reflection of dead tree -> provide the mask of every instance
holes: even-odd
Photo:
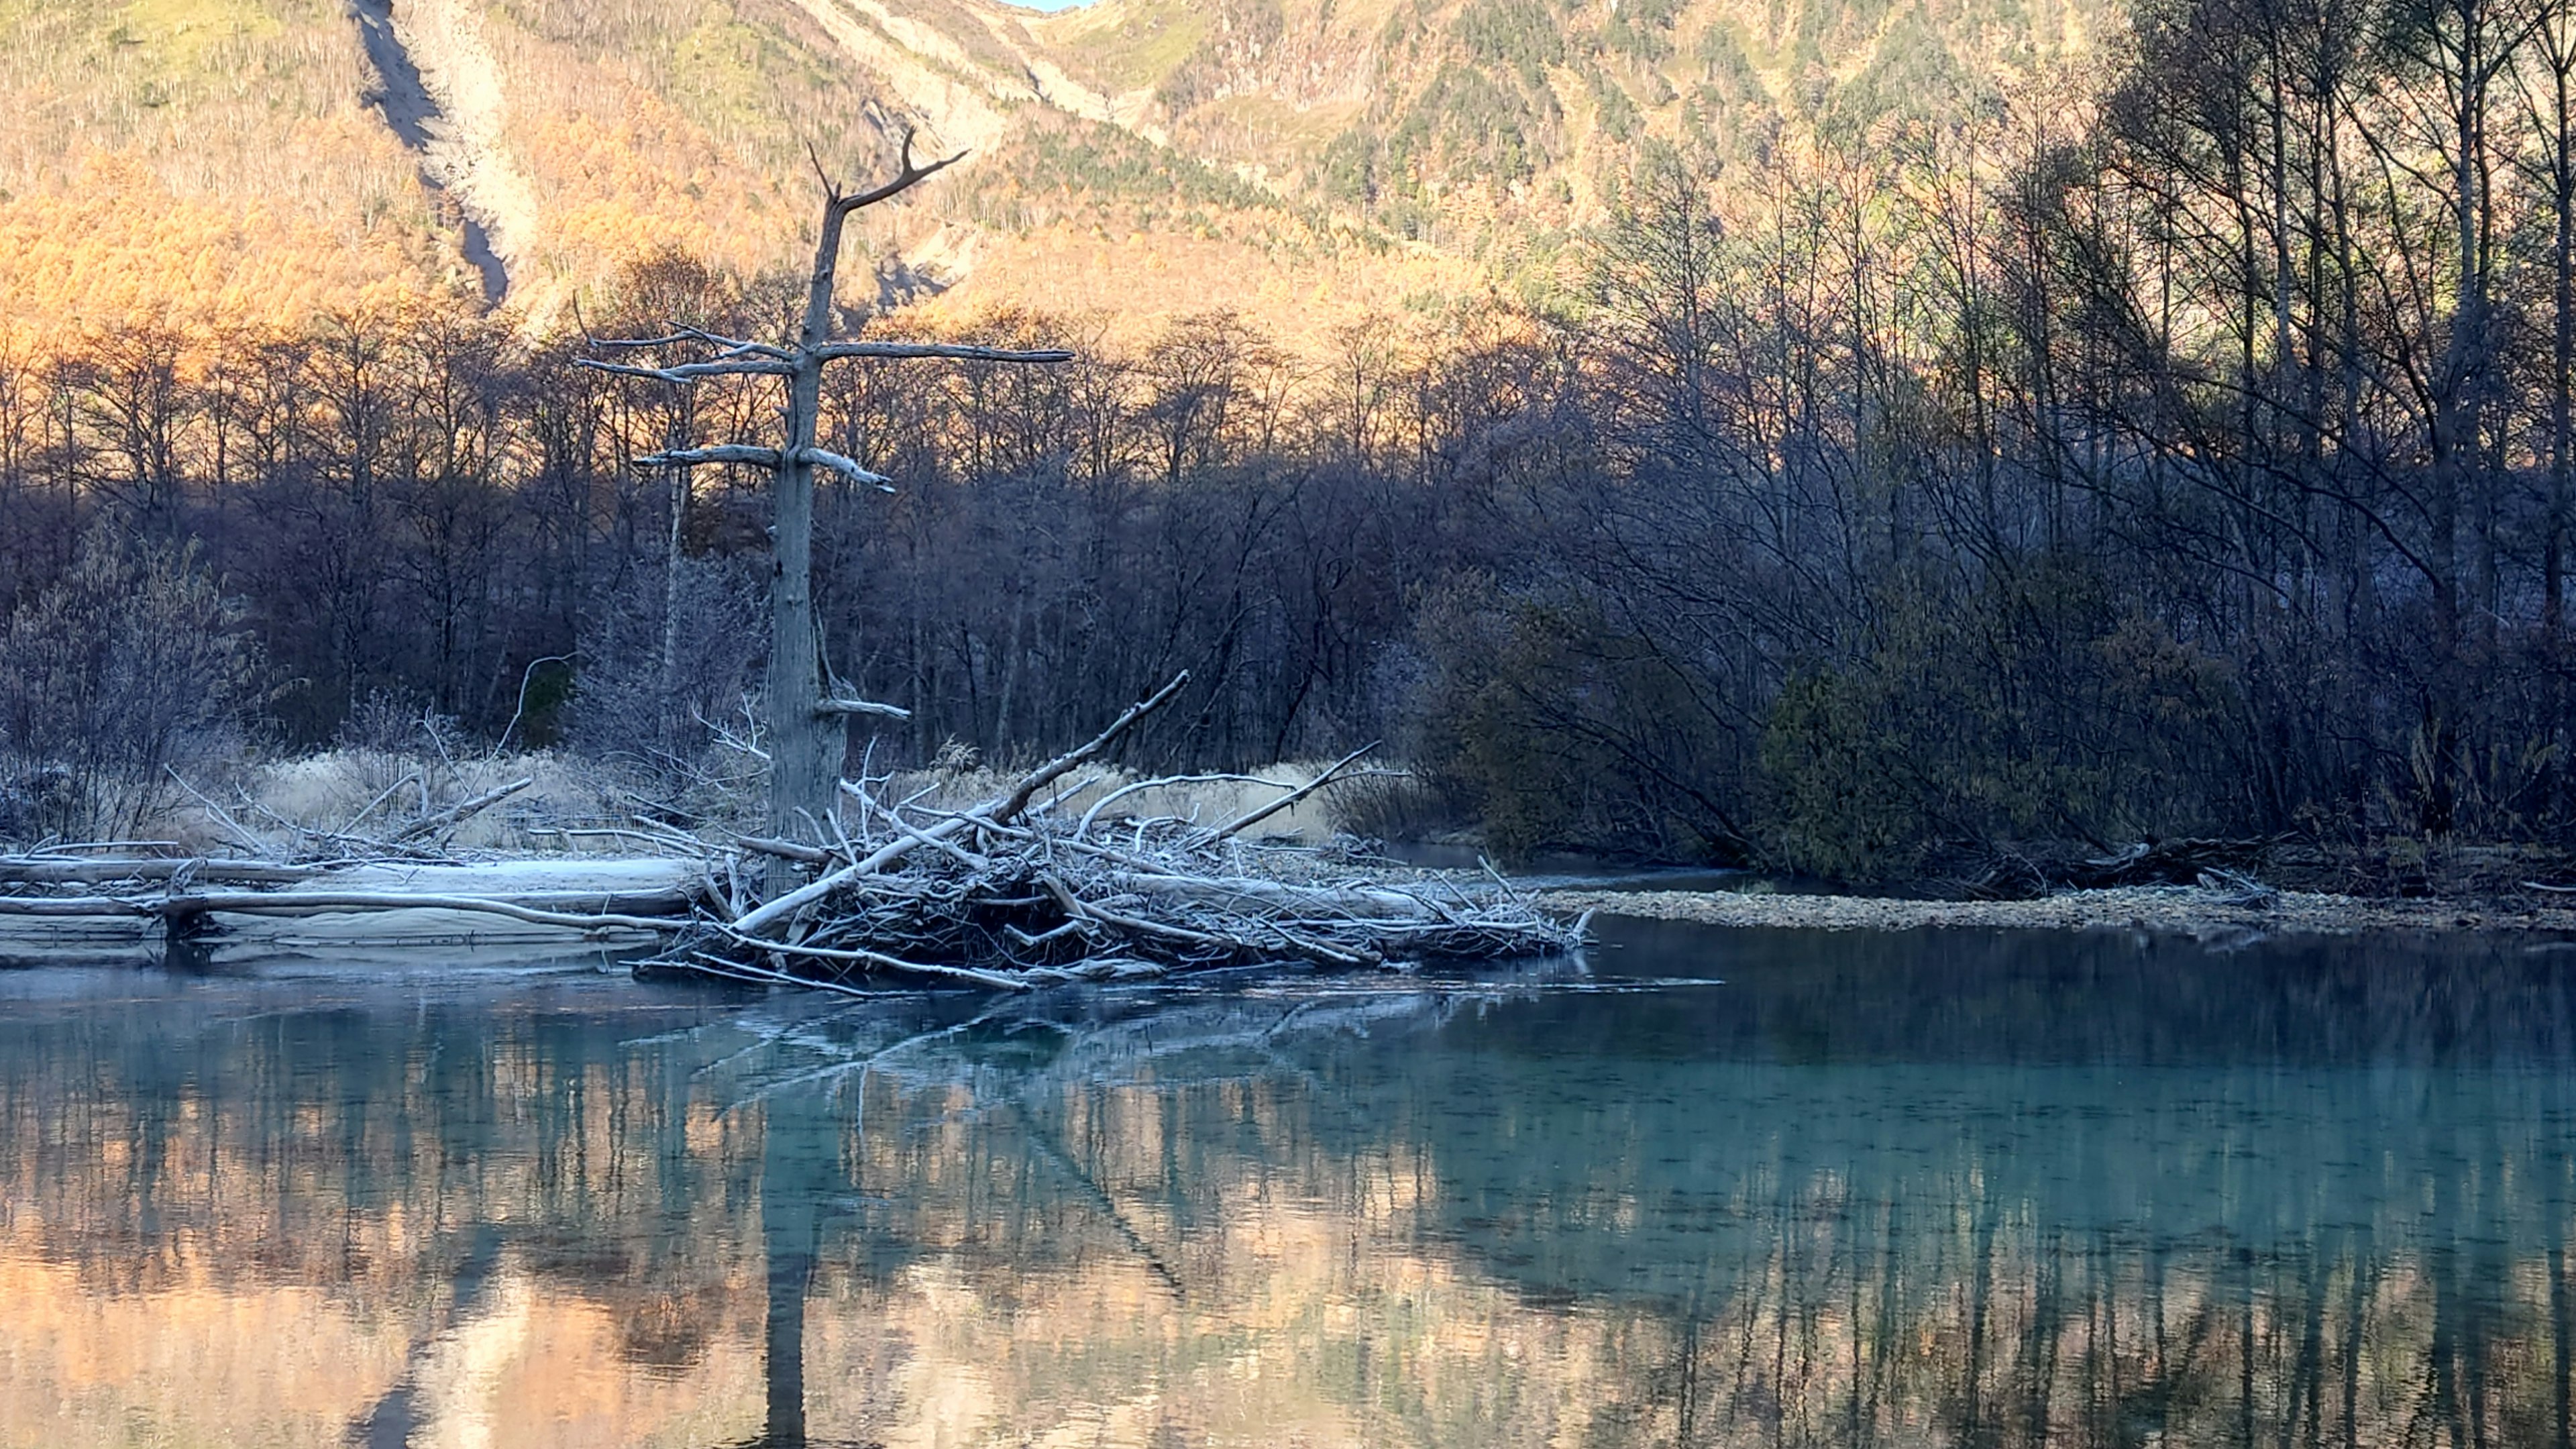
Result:
[[[847,194],[826,175],[821,229],[800,330],[793,346],[779,346],[685,328],[660,338],[599,340],[593,345],[629,354],[678,348],[699,350],[698,360],[661,365],[582,359],[581,365],[607,373],[653,379],[686,388],[710,377],[770,377],[785,383],[784,442],[778,446],[731,443],[669,448],[637,460],[642,465],[677,469],[713,464],[751,465],[772,470],[772,625],[767,693],[771,789],[770,829],[780,837],[797,837],[830,811],[841,717],[852,712],[902,714],[891,707],[826,697],[811,589],[814,472],[818,467],[864,487],[890,488],[891,481],[817,444],[822,372],[826,363],[848,359],[941,359],[991,363],[1058,363],[1072,360],[1071,352],[1010,350],[943,344],[833,340],[834,286],[844,224],[853,213],[901,194],[961,158],[962,153],[925,165],[915,164],[908,132],[896,176],[875,188]]]

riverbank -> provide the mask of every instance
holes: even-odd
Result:
[[[1925,928],[2120,929],[2208,936],[2243,932],[2341,935],[2370,931],[2467,931],[2492,930],[2576,933],[2576,897],[2566,905],[2539,902],[2369,899],[2344,895],[2284,891],[2258,903],[2245,903],[2224,892],[2192,886],[2149,886],[2070,891],[2027,901],[1950,901],[1753,892],[1556,890],[1539,897],[1543,909],[1729,926],[1829,930],[1899,930]]]

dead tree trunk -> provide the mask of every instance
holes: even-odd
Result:
[[[834,808],[841,716],[854,712],[903,715],[903,711],[825,695],[811,567],[816,468],[891,492],[888,480],[846,457],[818,448],[821,378],[825,363],[845,359],[943,359],[981,362],[1054,363],[1072,360],[1070,351],[1020,351],[942,344],[835,342],[832,337],[837,260],[848,216],[901,193],[962,158],[963,152],[925,166],[915,164],[907,133],[896,176],[874,188],[850,194],[825,175],[822,223],[802,321],[793,346],[764,344],[686,328],[659,339],[592,339],[595,347],[610,349],[707,348],[711,354],[697,361],[657,367],[581,358],[581,365],[616,374],[650,377],[687,387],[708,376],[774,377],[785,385],[785,436],[780,447],[734,444],[671,448],[637,460],[640,465],[682,468],[718,462],[766,466],[773,471],[771,638],[766,680],[768,753],[771,761],[769,827],[780,839],[816,839],[817,824]]]
[[[789,383],[785,418],[788,437],[773,484],[771,610],[771,643],[766,682],[770,713],[770,830],[781,838],[802,838],[802,818],[829,810],[838,763],[830,747],[842,731],[815,710],[823,695],[811,576],[814,476],[807,454],[816,444],[822,362],[818,350],[828,339],[837,260],[846,212],[828,186],[821,233]]]

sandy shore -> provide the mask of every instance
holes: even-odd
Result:
[[[2220,894],[2184,885],[2067,892],[2037,900],[1961,902],[1764,893],[1553,891],[1540,897],[1548,909],[1733,926],[1841,930],[1888,930],[1930,927],[2065,929],[2127,929],[2200,935],[2240,931],[2338,935],[2379,930],[2498,930],[2576,932],[2576,900],[2567,906],[2366,899],[2289,891],[2262,905],[2231,904]]]

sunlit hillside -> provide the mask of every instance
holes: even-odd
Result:
[[[0,0],[0,288],[10,322],[298,315],[395,291],[500,291],[530,319],[548,321],[630,256],[666,242],[743,273],[799,267],[809,243],[814,161],[852,177],[885,165],[902,130],[974,156],[938,185],[870,217],[861,244],[886,306],[933,299],[950,312],[1029,302],[1143,322],[1221,304],[1254,314],[1294,344],[1367,312],[1485,291],[1540,295],[1559,282],[1561,241],[1600,216],[1637,155],[1661,146],[1723,174],[1786,144],[1850,142],[1903,117],[1948,119],[2102,44],[2099,0],[1407,0],[1109,0],[1052,15],[975,0],[421,0],[347,7],[313,0]]]

